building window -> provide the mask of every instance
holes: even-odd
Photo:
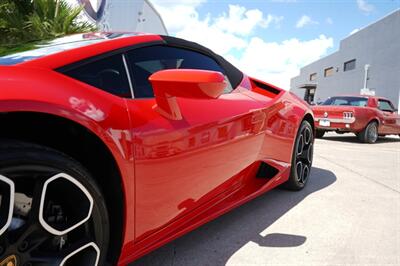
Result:
[[[334,68],[332,67],[328,68],[327,67],[324,71],[324,75],[325,77],[332,76],[334,72]]]
[[[309,80],[311,81],[315,81],[317,77],[317,73],[314,73],[310,75]]]
[[[344,63],[344,71],[347,71],[355,69],[356,65],[356,60],[354,59],[349,61],[348,61]]]

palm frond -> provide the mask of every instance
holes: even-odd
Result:
[[[0,0],[0,44],[11,44],[28,42],[40,40],[45,40],[73,33],[96,31],[96,26],[89,22],[79,20],[79,14],[83,11],[83,6],[79,7],[71,7],[66,0]]]

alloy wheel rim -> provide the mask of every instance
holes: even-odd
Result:
[[[15,257],[15,265],[31,266],[42,265],[98,265],[100,257],[100,249],[101,239],[94,225],[101,223],[98,211],[93,208],[94,202],[92,197],[83,184],[73,177],[50,167],[38,166],[16,167],[12,166],[1,170],[0,187],[2,193],[7,186],[9,190],[9,200],[0,199],[0,214],[7,211],[7,215],[12,220],[0,223],[0,264],[11,257]]]
[[[310,174],[312,164],[313,156],[313,134],[310,128],[304,127],[300,133],[296,141],[296,155],[295,160],[296,172],[297,182],[302,185],[306,183]]]
[[[378,137],[377,128],[375,124],[371,124],[368,131],[369,139],[373,140],[371,141],[374,142],[376,141]]]

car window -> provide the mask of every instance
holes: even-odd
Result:
[[[163,46],[153,46],[149,47],[141,48],[128,52],[127,56],[130,67],[134,89],[135,98],[149,98],[154,97],[153,91],[150,83],[148,79],[152,74],[158,71],[168,69],[198,69],[216,71],[220,72],[225,75],[225,79],[228,85],[225,89],[224,93],[228,93],[232,91],[232,87],[227,77],[223,68],[212,58],[197,52],[185,49]]]
[[[383,100],[378,100],[378,108],[383,111],[387,111],[392,112],[394,111],[394,109],[392,105],[389,101]]]
[[[115,95],[126,98],[130,98],[132,97],[128,79],[126,71],[121,54],[116,55],[112,56],[102,59],[63,72],[64,74],[80,81],[86,83],[95,87],[103,90]]]
[[[325,101],[323,105],[327,105],[344,106],[359,106],[363,107],[367,106],[368,99],[367,98],[359,97],[331,97]]]

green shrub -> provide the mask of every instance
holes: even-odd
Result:
[[[96,29],[95,25],[86,21],[79,20],[78,17],[84,7],[72,7],[64,0],[0,0],[0,53],[5,50],[14,49],[20,47],[28,47],[34,43],[39,41],[48,40],[70,34],[77,33],[95,31]]]

